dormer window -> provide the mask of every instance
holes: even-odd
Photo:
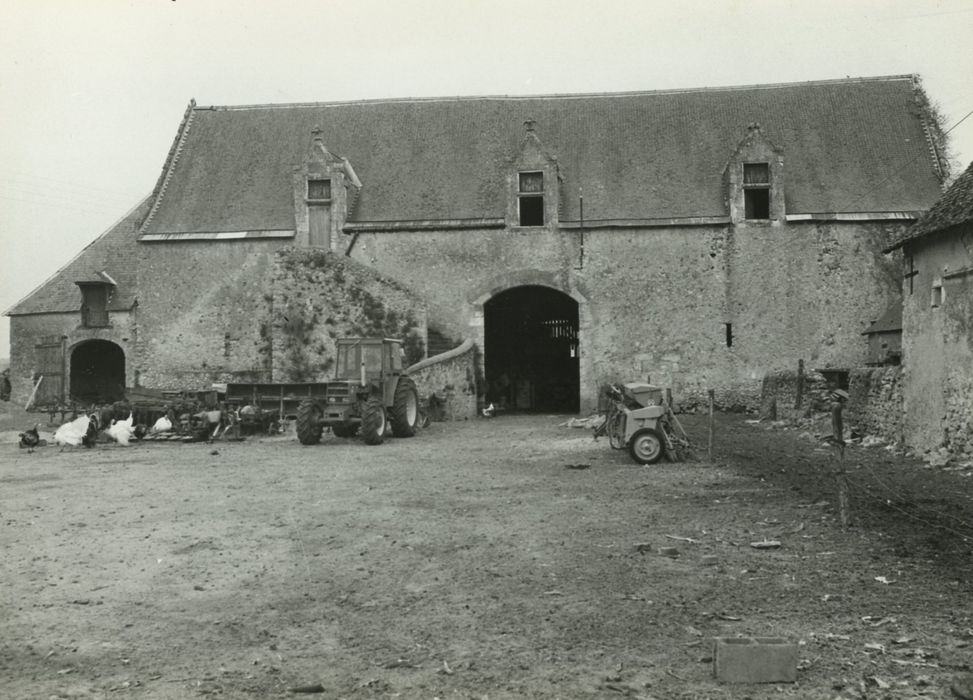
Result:
[[[544,173],[540,171],[533,172],[520,172],[518,188],[518,222],[520,226],[530,227],[535,226],[541,226],[545,225],[544,206]]]
[[[307,181],[307,200],[327,201],[331,200],[331,179],[311,179]]]
[[[82,293],[81,318],[81,323],[84,328],[103,327],[109,326],[108,307],[110,286],[106,284],[92,283],[78,283]]]
[[[783,152],[763,136],[758,124],[752,122],[747,129],[747,133],[730,157],[724,169],[723,176],[728,213],[733,224],[761,226],[781,224],[786,220],[784,182],[784,169]]]
[[[743,167],[744,181],[743,186],[745,218],[749,220],[766,220],[770,218],[770,168],[768,163],[745,163]]]

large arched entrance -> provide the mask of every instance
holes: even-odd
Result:
[[[125,398],[125,358],[123,349],[113,342],[102,340],[90,340],[82,343],[75,347],[71,354],[70,363],[70,395],[76,401],[84,403],[111,403]]]
[[[579,410],[578,303],[570,296],[548,287],[531,285],[516,287],[497,294],[484,304],[485,341],[484,346],[485,376],[487,384],[487,401],[500,409],[560,413],[575,413]]]

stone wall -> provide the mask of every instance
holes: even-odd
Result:
[[[845,440],[850,439],[854,433],[863,437],[879,438],[886,443],[901,444],[903,421],[901,367],[862,367],[848,371],[848,399],[844,412]],[[822,374],[813,370],[805,374],[800,406],[797,405],[798,385],[798,372],[787,371],[768,374],[763,381],[761,408],[761,419],[800,422],[810,419],[815,422],[831,411],[830,392],[837,387]]]
[[[821,373],[812,370],[806,371],[801,381],[798,371],[786,370],[765,375],[762,381],[760,404],[760,418],[768,420],[797,420],[810,417],[815,413],[829,410],[829,392],[835,388]]]
[[[973,461],[973,369],[957,367],[947,374],[944,390],[944,414],[943,418],[944,436],[943,446],[958,461]]]
[[[878,437],[888,443],[901,444],[903,440],[903,425],[902,368],[897,366],[856,368],[849,373],[849,398],[845,420],[846,424],[855,427],[862,435]]]
[[[478,403],[477,399],[478,385],[476,370],[476,349],[472,341],[467,340],[457,348],[437,356],[431,357],[408,368],[408,372],[416,382],[421,400],[432,420],[465,420],[475,418],[477,414]]]
[[[137,377],[134,353],[137,342],[137,310],[109,312],[109,327],[88,328],[82,327],[80,313],[81,297],[78,293],[78,312],[38,314],[11,317],[10,342],[11,346],[10,375],[12,391],[10,400],[24,406],[33,389],[32,377],[41,371],[36,345],[38,340],[48,338],[63,338],[64,355],[63,368],[64,396],[69,401],[71,354],[78,345],[88,340],[104,340],[112,342],[120,347],[125,357],[126,386],[134,386]],[[51,388],[42,384],[42,390]]]
[[[273,381],[284,382],[324,381],[333,376],[336,340],[343,337],[386,337],[404,340],[404,365],[408,366],[423,358],[426,333],[425,312],[422,301],[402,284],[384,277],[374,270],[346,257],[318,248],[286,248],[276,254],[267,292],[272,297],[271,312],[265,321],[271,344]]]
[[[279,240],[232,240],[216,241],[145,243],[139,246],[138,292],[139,296],[139,336],[136,358],[141,386],[159,389],[182,390],[208,390],[214,382],[250,382],[269,381],[271,377],[270,337],[268,323],[272,313],[271,277],[274,253],[284,245]]]
[[[360,234],[352,256],[413,290],[428,303],[429,315],[454,337],[470,337],[483,347],[483,304],[496,294],[517,285],[538,284],[558,289],[579,303],[581,412],[596,405],[598,386],[609,382],[643,380],[672,389],[678,402],[706,404],[708,389],[714,389],[718,406],[759,406],[763,376],[794,367],[800,357],[815,367],[847,368],[864,364],[866,345],[860,333],[895,300],[900,284],[898,262],[880,253],[898,224],[851,222],[748,223],[737,225],[600,228],[586,231],[583,261],[578,230],[491,229],[447,231],[402,231]]]

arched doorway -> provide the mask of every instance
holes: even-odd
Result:
[[[76,401],[84,403],[111,403],[125,398],[125,358],[123,349],[113,342],[102,340],[90,340],[80,344],[73,349],[70,360],[70,395]]]
[[[531,285],[511,288],[494,296],[484,304],[484,358],[487,389],[487,401],[504,410],[512,410],[559,413],[575,413],[579,410],[578,303],[568,295],[549,287]]]

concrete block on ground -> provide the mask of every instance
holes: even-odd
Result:
[[[730,683],[766,683],[795,682],[797,678],[798,645],[781,638],[763,637],[744,637],[742,638],[715,638],[714,661],[714,672],[719,681]]]

